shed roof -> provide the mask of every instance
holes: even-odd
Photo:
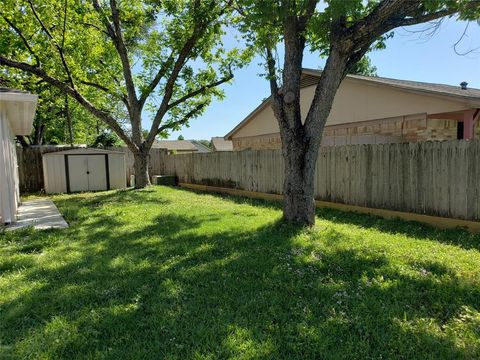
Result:
[[[110,154],[120,154],[125,155],[125,152],[104,149],[92,148],[78,148],[76,149],[72,149],[60,151],[56,151],[47,153],[44,153],[43,156],[58,155],[89,155]]]

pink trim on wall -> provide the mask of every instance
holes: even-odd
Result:
[[[472,110],[465,111],[463,115],[464,131],[463,138],[466,139],[473,139],[474,137],[474,132],[475,118],[476,110],[472,109]]]

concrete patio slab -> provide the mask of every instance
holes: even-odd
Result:
[[[30,226],[32,226],[36,229],[68,228],[68,225],[53,202],[49,199],[39,199],[25,202],[20,205],[17,216],[17,222],[6,227],[6,230],[14,230]]]

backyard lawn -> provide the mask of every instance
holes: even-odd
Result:
[[[471,359],[480,357],[480,237],[461,231],[438,231],[418,224],[326,210],[319,211],[316,229],[306,230],[280,223],[281,211],[278,204],[205,194],[164,187],[154,187],[147,190],[56,196],[54,200],[71,227],[63,230],[17,232],[0,234],[0,358],[209,359],[229,358],[242,359],[297,359],[314,358],[337,359]]]

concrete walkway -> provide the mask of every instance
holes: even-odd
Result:
[[[36,229],[66,228],[69,226],[68,225],[53,202],[49,199],[39,199],[37,200],[28,201],[21,204],[18,210],[17,218],[17,222],[6,227],[7,230],[14,230],[25,227],[32,226]]]

